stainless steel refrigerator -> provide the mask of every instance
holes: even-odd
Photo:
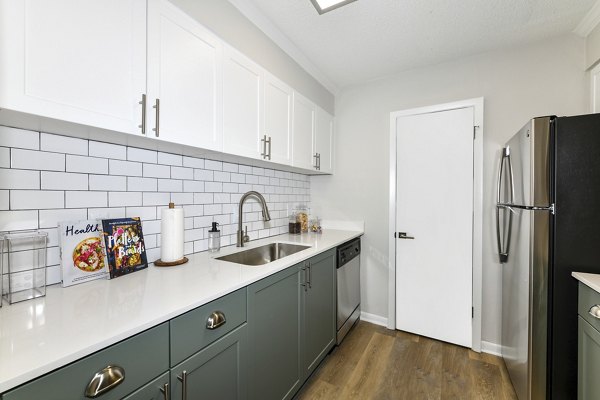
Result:
[[[502,334],[501,351],[519,400],[558,399],[577,399],[577,283],[571,276],[572,271],[600,273],[600,114],[571,117],[546,117],[534,118],[509,140],[502,152],[497,187],[496,227],[499,257],[502,264]]]

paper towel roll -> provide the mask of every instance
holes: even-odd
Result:
[[[170,208],[161,210],[161,261],[166,262],[172,262],[180,260],[184,257],[184,214],[182,208]]]

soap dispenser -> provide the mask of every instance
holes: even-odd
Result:
[[[212,227],[210,231],[209,229],[208,236],[208,251],[211,252],[216,252],[220,250],[220,232],[217,228],[218,223],[216,222],[212,222]]]

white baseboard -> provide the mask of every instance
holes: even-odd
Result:
[[[501,345],[499,344],[483,341],[481,343],[481,351],[487,353],[498,356],[501,356]]]
[[[387,327],[387,318],[382,316],[377,315],[368,313],[361,311],[361,320],[386,327]]]

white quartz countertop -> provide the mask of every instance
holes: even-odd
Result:
[[[0,309],[0,394],[21,384],[184,313],[347,241],[364,233],[359,231],[325,230],[322,234],[282,235],[249,242],[244,249],[255,247],[276,241],[310,245],[310,248],[262,266],[246,266],[217,260],[213,258],[243,250],[231,245],[216,253],[203,252],[191,255],[187,264],[174,267],[156,267],[152,264],[147,269],[111,280],[99,280],[65,288],[56,285],[48,287],[46,297],[9,305],[5,302]]]
[[[573,272],[572,276],[589,287],[596,291],[600,293],[600,274]]]

